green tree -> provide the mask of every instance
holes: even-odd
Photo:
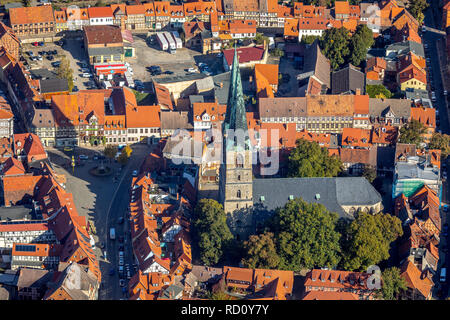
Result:
[[[424,19],[424,14],[425,10],[429,5],[426,0],[409,0],[409,2],[407,8],[408,10],[414,18],[418,20],[419,23],[422,23]]]
[[[128,163],[128,159],[129,159],[126,153],[126,151],[125,153],[123,149],[117,160],[119,164],[120,163],[123,166],[127,164]]]
[[[342,267],[346,270],[356,270],[365,271],[371,265],[375,265],[389,258],[389,254],[390,244],[403,234],[401,222],[397,217],[387,214],[378,213],[374,215],[363,212],[359,212],[354,220],[349,224],[345,233],[347,238],[343,245],[344,257],[343,255]]]
[[[73,71],[71,67],[70,68],[70,63],[68,59],[64,56],[63,56],[60,64],[56,71],[57,77],[61,79],[66,79],[68,83],[69,90],[70,92],[72,91],[74,86],[73,75]]]
[[[366,91],[370,98],[386,98],[388,99],[392,97],[392,93],[383,85],[379,84],[377,85],[366,85]]]
[[[333,70],[337,70],[341,66],[347,63],[350,52],[350,41],[349,32],[346,28],[343,27],[339,28],[335,28],[327,29],[319,40],[319,44],[323,54],[330,60],[330,63]]]
[[[301,43],[308,44],[312,44],[316,39],[320,39],[320,36],[308,35],[304,35],[306,36],[302,36],[301,41]]]
[[[430,143],[428,144],[428,148],[431,149],[437,149],[441,150],[441,155],[444,159],[445,158],[449,155],[450,151],[450,136],[445,134],[442,134],[438,132],[434,132],[431,139],[430,138]]]
[[[365,165],[363,169],[363,171],[362,176],[368,180],[371,184],[376,179],[377,175],[376,169],[370,166]]]
[[[275,57],[283,57],[284,55],[284,51],[279,48],[276,48],[270,51],[270,55],[274,56]]]
[[[342,163],[338,157],[329,155],[327,148],[321,148],[317,142],[310,142],[300,138],[297,142],[297,146],[290,152],[288,163],[288,177],[336,177],[342,170]]]
[[[265,37],[262,33],[256,33],[254,40],[255,41],[257,45],[262,45],[264,42],[265,41],[268,46],[269,42],[269,39],[266,35]]]
[[[401,278],[400,269],[393,267],[388,269],[387,269],[382,272],[382,286],[381,290],[382,296],[384,300],[398,300],[398,294],[402,291],[406,290],[407,288],[405,279],[402,276]]]
[[[365,24],[358,25],[354,34],[350,40],[350,44],[351,52],[349,60],[354,66],[359,66],[365,61],[367,53],[369,48],[373,46],[374,42],[372,30],[368,28]]]
[[[221,204],[212,199],[201,199],[196,206],[194,211],[195,217],[193,222],[194,236],[197,241],[200,251],[200,257],[203,263],[207,265],[213,265],[218,263],[222,256],[226,248],[230,243],[232,241],[233,237],[226,222],[226,215]]]
[[[255,269],[255,268],[270,269],[276,269],[280,261],[275,244],[274,234],[270,232],[264,232],[263,234],[250,236],[248,240],[244,242],[244,248],[246,252],[246,256],[242,260],[242,264],[248,268]]]
[[[117,152],[117,146],[109,145],[107,145],[104,150],[104,154],[106,158],[112,159],[114,158]]]
[[[279,268],[287,270],[299,271],[305,268],[310,269],[316,267],[334,267],[339,263],[341,250],[339,242],[340,238],[340,234],[336,230],[336,224],[338,220],[338,215],[327,210],[323,205],[315,203],[308,203],[298,198],[289,201],[284,207],[278,209],[275,215],[270,222],[270,226],[276,237],[276,242],[280,261]]]
[[[421,123],[417,120],[412,119],[411,121],[400,129],[400,135],[399,142],[401,143],[414,144],[419,147],[422,142],[423,144],[424,138],[423,136],[426,132],[426,127]]]

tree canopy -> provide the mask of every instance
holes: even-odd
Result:
[[[341,264],[345,270],[356,270],[365,271],[369,266],[374,265],[389,258],[389,254],[390,244],[403,234],[401,222],[397,217],[387,214],[378,213],[374,215],[362,212],[359,212],[354,220],[347,225],[346,230],[347,237],[343,244],[344,258]]]
[[[437,149],[441,150],[441,156],[445,158],[449,155],[450,151],[450,136],[445,134],[437,133],[439,132],[434,132],[428,146],[429,149]]]
[[[233,236],[226,222],[226,215],[223,209],[223,206],[213,199],[201,199],[196,206],[194,212],[195,217],[193,222],[194,236],[197,240],[200,251],[200,258],[204,264],[209,265],[217,264],[222,257],[224,250],[229,244],[233,238]]]
[[[374,42],[372,30],[364,24],[358,25],[354,34],[350,39],[350,56],[349,61],[355,66],[360,66],[366,59],[366,55],[369,48],[373,46]]]
[[[61,79],[66,79],[68,83],[68,87],[70,92],[73,90],[74,86],[73,75],[73,71],[71,67],[70,68],[70,63],[68,59],[64,56],[63,56],[60,64],[56,71],[57,77]]]
[[[316,267],[334,267],[339,263],[341,251],[339,241],[340,235],[336,230],[336,224],[338,220],[338,215],[327,210],[323,205],[314,203],[308,203],[298,198],[289,201],[284,207],[278,209],[271,222],[271,227],[276,235],[276,242],[280,261],[279,268],[287,270],[291,270],[298,271],[304,268],[310,269]]]
[[[382,296],[384,300],[397,300],[399,293],[407,289],[405,278],[401,277],[400,269],[396,268],[397,267],[393,267],[387,269],[382,272],[382,286],[381,290]]]
[[[365,165],[363,169],[363,171],[362,176],[365,178],[371,183],[376,179],[377,175],[376,169],[372,167]]]
[[[104,150],[104,153],[107,158],[112,159],[114,158],[117,152],[117,147],[112,145],[107,145]]]
[[[413,119],[411,121],[400,129],[400,135],[399,142],[401,143],[414,144],[419,147],[423,142],[424,141],[424,137],[423,136],[426,132],[426,127],[421,123],[417,120]]]
[[[392,93],[383,85],[382,84],[379,84],[375,85],[366,85],[366,91],[370,98],[386,98],[388,99],[392,97]]]
[[[321,148],[317,142],[310,142],[300,138],[297,142],[297,146],[290,152],[288,163],[288,177],[336,177],[342,170],[342,163],[338,157],[329,155],[327,148]]]
[[[244,242],[244,248],[246,252],[246,256],[242,259],[242,263],[245,267],[250,268],[274,269],[278,267],[280,261],[280,257],[278,256],[276,247],[275,242],[274,234],[270,232],[264,232],[263,234],[250,236],[248,240]]]
[[[419,23],[422,23],[424,19],[424,14],[425,10],[429,5],[426,0],[409,0],[407,9],[415,19],[417,19]]]
[[[349,32],[346,28],[342,27],[340,28],[332,28],[325,30],[319,42],[319,44],[323,54],[330,60],[330,63],[333,70],[337,70],[340,66],[345,64],[347,60],[350,53],[350,47],[349,45],[350,41]]]

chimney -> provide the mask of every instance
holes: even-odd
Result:
[[[356,88],[356,95],[361,95],[361,89],[360,88]]]
[[[253,76],[250,75],[249,78],[249,83],[252,83],[253,81]]]
[[[223,82],[220,82],[219,84],[220,88],[223,88]]]

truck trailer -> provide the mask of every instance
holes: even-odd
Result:
[[[165,31],[164,30],[163,34],[167,41],[169,45],[169,51],[172,55],[172,53],[176,53],[176,45],[174,40],[172,36],[169,32]]]
[[[166,39],[162,33],[157,33],[156,36],[156,38],[161,48],[161,50],[165,51],[169,49],[169,45]]]
[[[175,42],[176,46],[177,49],[181,49],[182,47],[182,41],[180,37],[178,32],[176,31],[172,31],[171,34]]]

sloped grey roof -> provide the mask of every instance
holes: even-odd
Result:
[[[226,73],[219,74],[215,76],[213,76],[214,86],[214,93],[215,97],[219,104],[226,105],[227,103],[229,91],[230,77],[231,73],[229,72],[224,72]]]
[[[52,78],[54,79],[48,79],[40,80],[40,92],[43,93],[60,92],[64,92],[69,91],[68,82],[66,79]]]
[[[408,99],[387,99],[369,98],[369,112],[370,116],[379,117],[383,117],[387,109],[390,108],[393,113],[394,113],[396,117],[400,118],[405,117],[403,118],[409,119],[411,112],[411,106],[412,102]]]
[[[337,71],[333,72],[331,77],[332,79],[331,86],[332,86],[331,90],[332,94],[352,93],[354,94],[356,93],[356,89],[360,89],[361,94],[365,94],[365,74],[352,65],[350,64],[345,67]]]
[[[319,47],[318,40],[315,40],[311,46],[307,49],[305,53],[304,62],[303,73],[311,73],[314,75],[323,83],[330,89],[330,63],[328,59],[322,54]]]
[[[32,121],[32,125],[37,128],[46,127],[54,127],[55,123],[55,121],[53,113],[51,109],[40,109],[34,108],[34,115]]]
[[[191,123],[189,121],[188,112],[186,111],[179,112],[177,111],[163,111],[165,112],[161,112],[161,129],[174,129],[172,130],[179,129],[192,129],[193,127]]]
[[[116,55],[123,54],[124,52],[124,48],[122,47],[101,47],[99,48],[96,47],[92,48],[88,48],[88,54],[89,56],[104,55]]]
[[[351,206],[370,205],[381,202],[381,196],[365,178],[359,177],[350,177],[346,178],[279,178],[253,179],[253,198],[254,208],[262,220],[273,213],[275,209],[282,207],[288,202],[291,194],[294,198],[299,197],[310,203],[316,203],[324,205],[329,211],[338,213],[340,217],[352,218],[352,216],[345,213],[341,206]],[[260,196],[264,196],[263,202]]]
[[[258,109],[260,118],[273,117],[305,117],[307,114],[307,103],[305,97],[280,97],[276,98],[260,98],[259,100]]]
[[[41,287],[45,288],[47,282],[51,281],[54,272],[49,272],[48,270],[44,270],[32,268],[21,268],[19,272],[17,284],[18,288],[33,287]]]
[[[335,178],[336,185],[337,201],[341,206],[362,205],[373,205],[381,201],[381,196],[376,190],[365,178],[359,177],[350,177],[346,178]]]
[[[406,54],[410,52],[412,52],[422,57],[425,57],[424,49],[423,45],[414,41],[410,41],[400,42],[394,43],[386,47],[386,51],[393,51],[397,52],[397,55]]]
[[[210,76],[207,77],[202,79],[197,80],[196,83],[197,92],[207,91],[208,90],[212,90],[214,87],[214,82],[212,77]]]

